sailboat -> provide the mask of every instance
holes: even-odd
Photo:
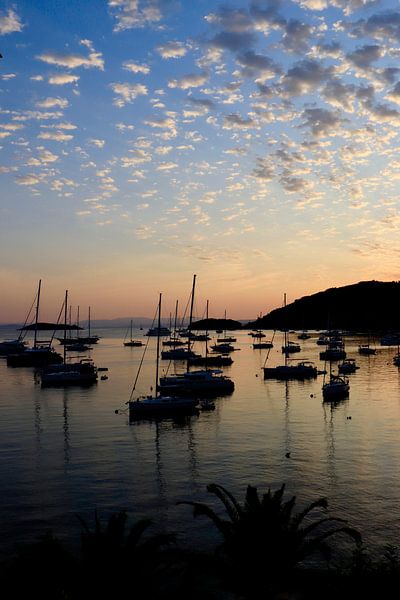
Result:
[[[189,414],[195,411],[198,404],[198,399],[191,397],[178,397],[158,392],[159,372],[160,339],[161,323],[161,303],[162,295],[160,292],[158,307],[158,325],[157,329],[159,333],[157,337],[156,362],[155,387],[156,391],[155,395],[146,395],[133,400],[132,396],[135,386],[133,388],[129,402],[128,400],[129,410],[129,415],[131,419],[165,416],[180,414]],[[135,385],[138,378],[139,371],[136,377]]]
[[[181,374],[177,374],[161,377],[159,382],[160,390],[169,393],[197,396],[208,395],[222,395],[232,393],[234,389],[234,384],[232,380],[226,376],[222,375],[222,371],[218,369],[207,369],[188,371]],[[191,331],[193,311],[196,275],[193,278],[189,324],[188,330]],[[188,343],[190,345],[190,337]]]
[[[330,368],[329,380],[323,383],[322,389],[323,397],[324,401],[334,400],[338,400],[347,397],[350,389],[349,380],[345,375],[337,375],[333,373]]]
[[[91,359],[86,358],[76,362],[71,362],[67,363],[66,358],[66,352],[71,348],[65,344],[63,346],[64,349],[63,364],[52,364],[44,367],[41,372],[41,387],[78,385],[85,386],[91,385],[97,382],[97,368]],[[66,290],[64,304],[64,339],[66,339],[67,312],[68,294],[68,290]]]
[[[284,329],[284,342],[282,348],[282,352],[284,355],[284,364],[273,367],[267,367],[266,364],[270,353],[270,349],[268,350],[263,369],[264,379],[276,379],[283,380],[296,379],[303,380],[317,377],[318,372],[316,367],[312,362],[303,360],[289,363],[288,355],[290,352],[290,343],[288,340],[287,326]],[[286,294],[284,294],[284,308],[286,305]]]
[[[25,348],[23,351],[16,354],[9,354],[7,357],[7,366],[16,367],[33,367],[40,366],[51,363],[63,363],[63,357],[55,351],[51,345],[52,340],[40,341],[38,339],[38,332],[39,312],[41,288],[41,280],[39,280],[38,289],[36,297],[35,322],[34,333],[34,340],[33,347]]]
[[[368,343],[366,344],[361,344],[359,345],[358,350],[359,354],[364,355],[375,355],[376,353],[376,348],[371,346],[370,343],[370,336],[368,333]]]
[[[188,365],[193,366],[207,366],[205,367],[214,366],[219,367],[232,365],[233,361],[231,357],[225,354],[213,352],[211,355],[208,351],[208,340],[209,342],[208,330],[204,336],[204,341],[206,342],[205,349],[205,356],[199,355],[196,357],[188,359]],[[208,321],[209,302],[207,299],[206,308],[206,321]],[[195,337],[198,341],[199,336]]]
[[[133,337],[133,322],[131,318],[130,325],[130,340],[126,341],[123,342],[124,346],[129,347],[138,347],[143,346],[143,342],[139,340],[134,340]],[[125,340],[126,338],[128,336],[125,336]]]
[[[91,308],[89,305],[88,312],[88,336],[83,336],[77,335],[76,337],[62,338],[57,338],[61,345],[66,345],[70,346],[74,344],[95,344],[100,340],[99,336],[95,335],[91,335]],[[79,325],[77,322],[77,330],[80,330]]]

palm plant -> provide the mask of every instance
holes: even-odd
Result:
[[[135,598],[148,597],[149,590],[154,586],[162,585],[162,573],[168,567],[169,559],[163,551],[164,547],[174,541],[174,536],[170,534],[157,534],[143,539],[143,535],[151,524],[151,520],[147,519],[138,520],[126,533],[127,515],[124,511],[111,515],[105,528],[101,523],[96,512],[93,531],[82,518],[78,517],[82,526],[81,539],[81,573],[79,578],[80,586],[80,598],[88,597],[87,593],[106,597],[107,592],[112,597],[123,597],[124,592],[132,587],[134,581]]]
[[[211,520],[223,537],[223,541],[219,549],[219,554],[228,570],[229,577],[247,588],[259,589],[293,574],[295,568],[316,553],[321,553],[325,558],[329,557],[328,539],[337,534],[345,534],[357,543],[361,543],[361,536],[342,519],[326,516],[313,521],[310,517],[314,510],[326,510],[328,505],[326,498],[321,498],[310,504],[300,512],[294,513],[296,499],[295,495],[287,501],[283,500],[285,485],[273,493],[269,490],[260,497],[256,488],[248,485],[244,505],[240,504],[230,492],[220,485],[212,484],[207,486],[207,490],[221,500],[227,514],[227,518],[220,517],[208,504],[189,501],[180,502],[194,507],[194,516],[206,515]]]

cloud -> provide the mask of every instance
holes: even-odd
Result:
[[[252,47],[256,39],[254,33],[242,33],[223,31],[215,36],[209,43],[213,46],[217,48],[230,50],[234,52],[245,51]]]
[[[28,174],[26,175],[17,176],[16,175],[15,180],[18,185],[28,185],[26,186],[35,185],[39,183],[40,183],[41,179],[37,176],[33,174]]]
[[[149,25],[155,24],[160,22],[162,18],[161,7],[161,0],[108,0],[108,5],[115,17],[116,21],[116,25],[113,30],[118,32],[134,28],[142,28]]]
[[[168,83],[168,87],[172,88],[187,89],[194,87],[198,87],[202,85],[206,82],[208,78],[208,74],[204,72],[197,74],[189,74],[183,77],[178,80],[170,80]]]
[[[70,141],[73,137],[72,135],[61,133],[63,132],[41,132],[38,136],[39,139],[43,139],[62,142]]]
[[[40,149],[39,154],[39,158],[41,162],[46,164],[56,162],[59,158],[59,156],[52,153],[52,152],[45,149]]]
[[[333,67],[323,67],[317,60],[306,59],[297,63],[293,67],[289,69],[283,80],[284,89],[291,95],[299,95],[311,92],[314,89],[331,76],[333,72]]]
[[[231,32],[240,33],[252,31],[254,27],[253,21],[249,13],[243,9],[234,9],[226,6],[219,7],[218,13],[211,13],[206,16],[205,19],[208,23],[215,26],[218,25],[224,30]]]
[[[156,170],[159,171],[167,171],[172,170],[178,168],[179,165],[177,163],[171,162],[162,162],[164,163],[160,163]]]
[[[62,117],[63,113],[59,111],[52,112],[34,111],[23,111],[25,112],[15,114],[12,119],[16,121],[37,120],[47,120],[56,119]]]
[[[5,13],[0,12],[0,35],[4,35],[9,34],[14,32],[18,32],[22,31],[23,26],[21,22],[19,17],[14,10],[10,9]]]
[[[361,19],[351,25],[351,34],[362,39],[367,37],[383,41],[400,42],[400,13],[396,11],[386,11],[381,13],[375,14],[367,19]]]
[[[257,127],[257,124],[252,118],[244,119],[237,114],[224,115],[224,120],[223,129],[248,129]]]
[[[50,76],[48,80],[49,84],[56,85],[63,85],[71,83],[75,83],[81,78],[78,76],[66,73]]]
[[[97,139],[90,139],[89,141],[88,139],[88,144],[92,145],[98,148],[103,148],[105,144],[105,140]]]
[[[160,45],[156,47],[157,51],[163,59],[175,58],[179,58],[184,56],[187,51],[182,42],[175,41],[171,41],[164,44]]]
[[[394,89],[390,90],[386,96],[387,99],[398,104],[400,104],[400,82],[399,82],[392,88]]]
[[[249,50],[238,55],[236,58],[237,63],[242,66],[241,74],[246,77],[257,78],[256,82],[262,83],[267,79],[271,79],[281,72],[281,68],[277,65],[268,56],[257,54],[253,51]]]
[[[308,52],[309,46],[309,41],[312,31],[312,27],[308,24],[298,20],[290,19],[286,25],[284,34],[282,40],[283,46],[290,52],[301,54]]]
[[[143,64],[140,64],[133,61],[126,61],[122,64],[124,69],[136,74],[139,73],[144,74],[148,74],[150,73],[150,69],[147,65]]]
[[[82,40],[80,44],[89,47],[89,54],[87,57],[77,54],[69,54],[58,52],[46,52],[35,57],[39,60],[46,63],[68,68],[73,69],[81,67],[86,68],[97,68],[104,71],[104,62],[102,58],[102,54],[97,51],[96,53],[88,40]]]
[[[370,68],[371,64],[379,59],[383,55],[383,51],[381,47],[377,45],[364,45],[353,52],[346,55],[346,58],[353,64],[357,67],[361,69],[366,69]]]
[[[352,84],[344,84],[339,80],[335,79],[328,82],[322,93],[323,96],[328,103],[335,107],[340,108],[349,112],[353,112],[354,110],[353,104],[356,96],[356,87]]]
[[[321,108],[306,108],[303,112],[304,121],[303,126],[306,126],[310,128],[312,134],[317,137],[327,136],[336,133],[343,120],[338,111],[331,111]]]
[[[142,84],[115,83],[110,85],[110,86],[116,95],[113,104],[118,107],[124,107],[127,103],[131,103],[140,95],[147,95],[148,92],[147,87]]]
[[[62,98],[49,97],[45,99],[37,102],[36,105],[40,108],[54,108],[52,107],[66,108],[69,104],[67,99],[63,98]]]
[[[165,129],[169,130],[170,136],[175,138],[177,134],[177,129],[175,120],[169,117],[162,119],[148,119],[144,121],[144,124],[157,129]]]

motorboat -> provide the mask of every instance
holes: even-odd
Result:
[[[300,380],[316,378],[318,374],[318,370],[312,362],[306,361],[300,361],[299,363],[293,364],[286,363],[286,364],[273,367],[263,367],[264,379],[274,379],[285,380],[296,379]]]
[[[347,358],[339,365],[338,370],[340,374],[346,374],[353,373],[360,368],[357,365],[355,359],[351,358]]]
[[[223,375],[221,370],[217,369],[206,369],[200,370],[188,371],[184,373],[161,377],[159,384],[159,389],[161,393],[169,394],[199,396],[206,395],[220,395],[229,394],[234,391],[234,384],[231,379]]]
[[[82,359],[78,362],[74,362],[56,365],[49,365],[42,370],[40,377],[42,387],[79,385],[83,386],[95,384],[98,378],[97,372],[99,372],[91,359]]]

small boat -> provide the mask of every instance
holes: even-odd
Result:
[[[372,347],[368,344],[358,345],[358,353],[361,355],[375,355],[376,353],[376,349]]]
[[[200,357],[200,355],[191,350],[187,348],[177,347],[179,348],[174,348],[167,350],[161,351],[161,359],[178,360],[186,360],[198,357]]]
[[[396,366],[400,366],[400,354],[396,354],[393,358],[393,364]]]
[[[237,340],[235,337],[231,336],[223,336],[225,337],[217,338],[215,343],[220,344],[233,343],[237,341]]]
[[[301,332],[303,333],[298,334],[297,338],[301,340],[305,340],[310,339],[311,336],[305,331]]]
[[[143,346],[143,342],[139,340],[134,340],[132,336],[132,330],[133,322],[131,319],[130,324],[130,340],[128,340],[123,342],[124,346],[129,347],[139,347]],[[125,341],[126,339],[127,335],[126,337],[125,335]]]
[[[326,349],[326,350],[319,353],[320,360],[332,360],[334,361],[341,360],[345,359],[347,355],[345,351],[342,347],[329,345]]]
[[[145,335],[148,336],[157,337],[157,336],[161,337],[170,336],[171,332],[169,328],[159,326],[161,327],[150,328]]]
[[[207,353],[207,356],[201,356],[190,358],[188,360],[188,365],[191,366],[219,367],[232,365],[234,361],[229,355],[219,354],[217,353],[213,354]]]
[[[19,338],[15,340],[5,340],[0,343],[0,356],[7,356],[11,354],[18,354],[25,351],[27,347],[27,344]]]
[[[173,347],[182,346],[186,345],[186,342],[173,337],[170,339],[162,342],[162,345],[165,346]]]
[[[202,370],[189,371],[182,374],[178,374],[169,376],[161,377],[159,387],[160,391],[170,394],[195,396],[220,395],[231,394],[234,390],[234,384],[231,379],[223,375],[221,370],[217,369],[206,369]]]
[[[302,350],[301,349],[300,345],[296,343],[291,341],[287,341],[282,347],[282,353],[287,354],[300,352]]]
[[[219,344],[215,344],[211,345],[212,350],[217,353],[221,353],[224,354],[232,352],[236,350],[236,348],[230,344],[228,343],[217,343]]]
[[[77,342],[73,344],[65,345],[65,347],[66,351],[77,352],[84,352],[92,349],[91,347],[81,341]]]
[[[354,373],[359,367],[356,363],[355,359],[351,358],[347,358],[339,365],[338,370],[340,374],[345,374]]]
[[[295,379],[300,380],[316,378],[319,372],[312,362],[306,361],[301,361],[295,364],[290,364],[287,362],[283,365],[279,365],[275,367],[263,367],[264,379],[271,379],[286,380]]]
[[[50,365],[44,368],[41,372],[41,387],[60,386],[68,386],[75,385],[88,386],[96,383],[98,376],[96,367],[91,359],[83,359],[78,362],[55,365]]]
[[[332,373],[330,375],[329,381],[323,384],[322,391],[324,400],[334,400],[347,397],[349,394],[350,387],[348,377],[336,375]]]
[[[329,339],[325,334],[321,334],[316,341],[316,344],[319,345],[328,345],[329,341]]]
[[[252,345],[253,349],[266,349],[273,348],[273,343],[270,341],[264,341],[266,342],[261,342],[253,343]]]
[[[262,338],[266,337],[266,333],[265,335],[261,330],[257,330],[255,331],[251,331],[249,335],[254,338]]]

